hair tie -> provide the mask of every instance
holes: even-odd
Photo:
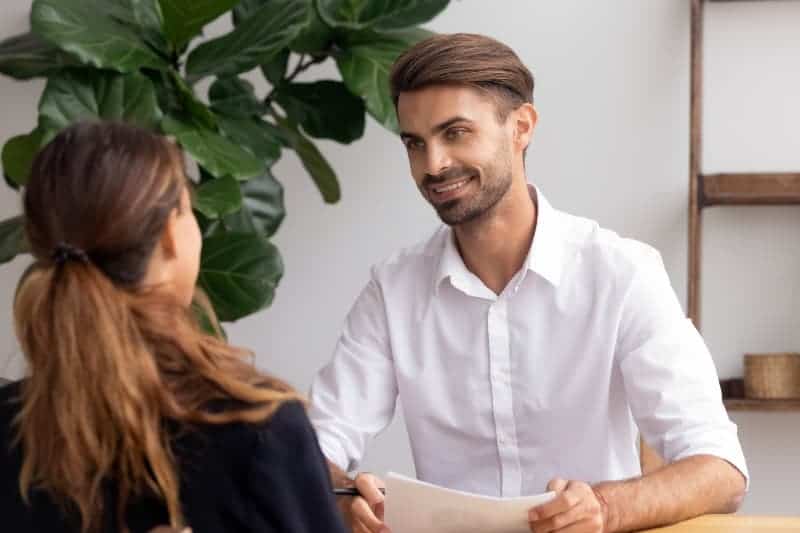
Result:
[[[70,260],[78,261],[84,263],[89,263],[89,258],[86,252],[79,248],[67,243],[61,242],[56,247],[51,256],[55,264],[59,266]]]

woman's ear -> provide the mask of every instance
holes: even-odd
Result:
[[[164,259],[173,259],[177,254],[178,225],[177,225],[178,209],[174,207],[168,216],[158,245],[161,253]]]

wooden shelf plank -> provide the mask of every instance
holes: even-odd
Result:
[[[746,398],[725,398],[724,403],[728,411],[800,411],[800,399],[772,400],[766,400]]]
[[[700,176],[699,191],[701,205],[704,207],[716,205],[781,205],[800,204],[800,173],[724,173],[720,174],[709,174]]]

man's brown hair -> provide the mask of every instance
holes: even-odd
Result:
[[[534,78],[529,70],[510,47],[492,38],[477,34],[458,33],[437,35],[419,42],[401,55],[394,64],[390,76],[390,84],[393,101],[396,108],[400,93],[418,90],[435,85],[465,85],[491,93],[497,103],[499,119],[504,120],[508,113],[523,104],[533,102]]]

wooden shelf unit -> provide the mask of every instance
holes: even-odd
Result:
[[[701,327],[700,312],[702,213],[704,208],[715,206],[736,205],[800,205],[800,172],[772,173],[734,173],[702,174],[702,120],[703,26],[704,6],[706,2],[757,1],[763,2],[772,0],[691,0],[691,62],[689,204],[688,245],[688,315],[699,331]],[[769,411],[783,411],[800,410],[800,400],[762,400],[735,398],[725,398],[725,405],[730,410]]]

